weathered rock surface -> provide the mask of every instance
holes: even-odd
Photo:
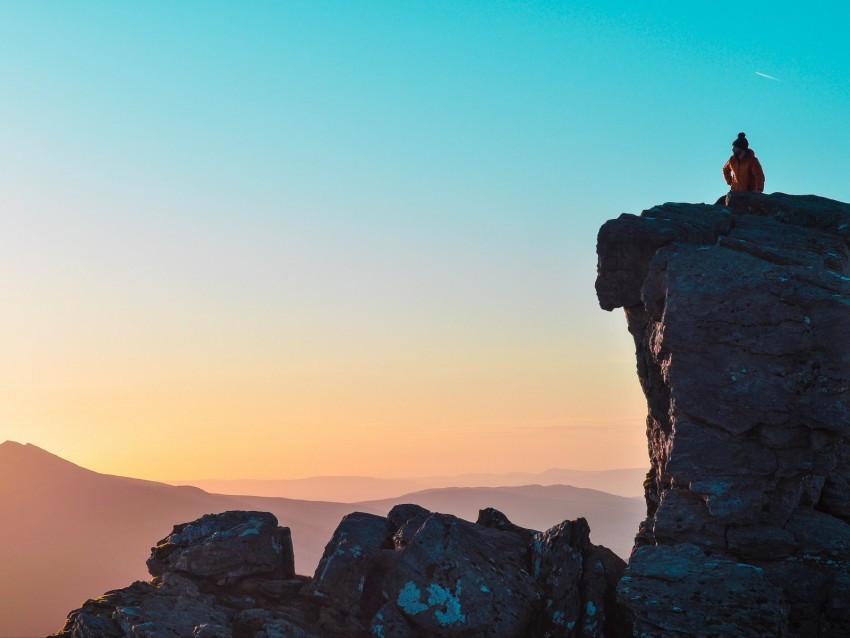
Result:
[[[813,196],[739,193],[715,205],[667,204],[607,222],[599,231],[597,295],[603,309],[623,308],[636,345],[637,373],[648,402],[647,432],[651,466],[645,485],[648,518],[639,526],[635,549],[618,591],[633,620],[635,636],[850,636],[850,364],[850,205]]]
[[[71,613],[65,627],[56,636],[67,638],[277,638],[352,637],[409,638],[430,636],[455,637],[531,638],[627,636],[623,614],[614,592],[625,565],[612,551],[591,544],[586,520],[567,521],[543,533],[520,528],[495,509],[483,510],[477,524],[412,505],[399,505],[385,517],[361,513],[346,515],[336,530],[312,579],[294,575],[290,533],[269,514],[258,512],[227,512],[179,525],[153,549],[148,564],[153,580],[110,592]]]
[[[231,584],[247,576],[262,574],[275,574],[282,579],[295,577],[293,551],[289,528],[278,528],[276,518],[270,513],[256,512],[246,516],[244,512],[226,512],[218,515],[207,515],[193,522],[175,526],[172,533],[158,543],[147,562],[149,572],[154,576],[160,576],[167,572],[177,572],[192,577],[214,581],[219,586]]]

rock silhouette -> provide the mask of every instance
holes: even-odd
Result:
[[[178,526],[154,547],[147,565],[154,579],[112,591],[72,612],[57,638],[116,638],[127,636],[151,638],[416,637],[431,636],[545,638],[559,636],[626,636],[614,589],[626,564],[611,551],[591,544],[586,520],[566,521],[543,533],[518,527],[497,510],[482,510],[477,524],[414,505],[398,505],[386,517],[356,512],[344,517],[327,546],[313,578],[296,576],[290,533],[269,513],[242,511],[211,515]]]
[[[638,530],[635,549],[617,591],[632,616],[635,636],[850,636],[850,330],[850,205],[818,197],[737,193],[713,205],[668,204],[606,222],[599,231],[597,294],[602,309],[623,308],[636,345],[637,372],[648,403],[647,433],[651,465],[645,484],[647,517]]]

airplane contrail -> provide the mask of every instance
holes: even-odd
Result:
[[[757,71],[754,73],[759,76],[763,77],[767,79],[779,82],[780,80],[777,78],[767,74]]]

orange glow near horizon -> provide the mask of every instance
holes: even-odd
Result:
[[[75,365],[50,369],[22,343],[15,364],[3,378],[2,438],[29,442],[95,471],[156,480],[182,480],[206,478],[296,478],[320,475],[355,475],[405,477],[483,472],[540,471],[553,467],[591,470],[646,466],[644,426],[645,404],[635,376],[632,349],[621,313],[601,314],[604,324],[625,336],[579,346],[565,341],[550,345],[531,342],[500,344],[493,334],[468,344],[422,340],[397,349],[346,345],[343,339],[309,346],[295,343],[219,344],[214,352],[211,336],[198,335],[179,344],[140,343],[148,350],[134,351],[123,341],[119,353],[89,350],[84,339],[73,345],[55,343],[53,353]]]

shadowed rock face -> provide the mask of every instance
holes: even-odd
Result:
[[[118,638],[122,636],[153,638],[295,638],[372,636],[382,638],[445,637],[546,638],[559,636],[616,637],[627,635],[622,611],[615,599],[615,589],[625,565],[612,551],[591,544],[586,520],[566,521],[543,533],[516,526],[497,510],[483,510],[476,524],[413,505],[399,505],[385,517],[362,513],[346,515],[336,530],[312,579],[294,575],[290,533],[270,514],[259,512],[227,512],[179,525],[153,549],[148,564],[153,580],[110,592],[72,612],[59,638]]]
[[[637,373],[648,402],[647,432],[651,466],[645,484],[648,517],[639,527],[635,548],[617,593],[634,618],[634,636],[850,636],[850,314],[850,205],[817,197],[739,193],[716,205],[669,204],[607,222],[599,231],[597,295],[604,310],[622,307],[636,345]]]
[[[291,578],[295,577],[293,552],[290,529],[278,527],[276,518],[270,513],[257,512],[249,516],[242,512],[226,512],[218,515],[207,515],[191,523],[176,526],[171,534],[157,544],[147,562],[148,571],[154,576],[160,576],[167,572],[176,572],[213,582],[218,586],[228,585],[249,576],[261,574],[275,574],[281,578]]]

